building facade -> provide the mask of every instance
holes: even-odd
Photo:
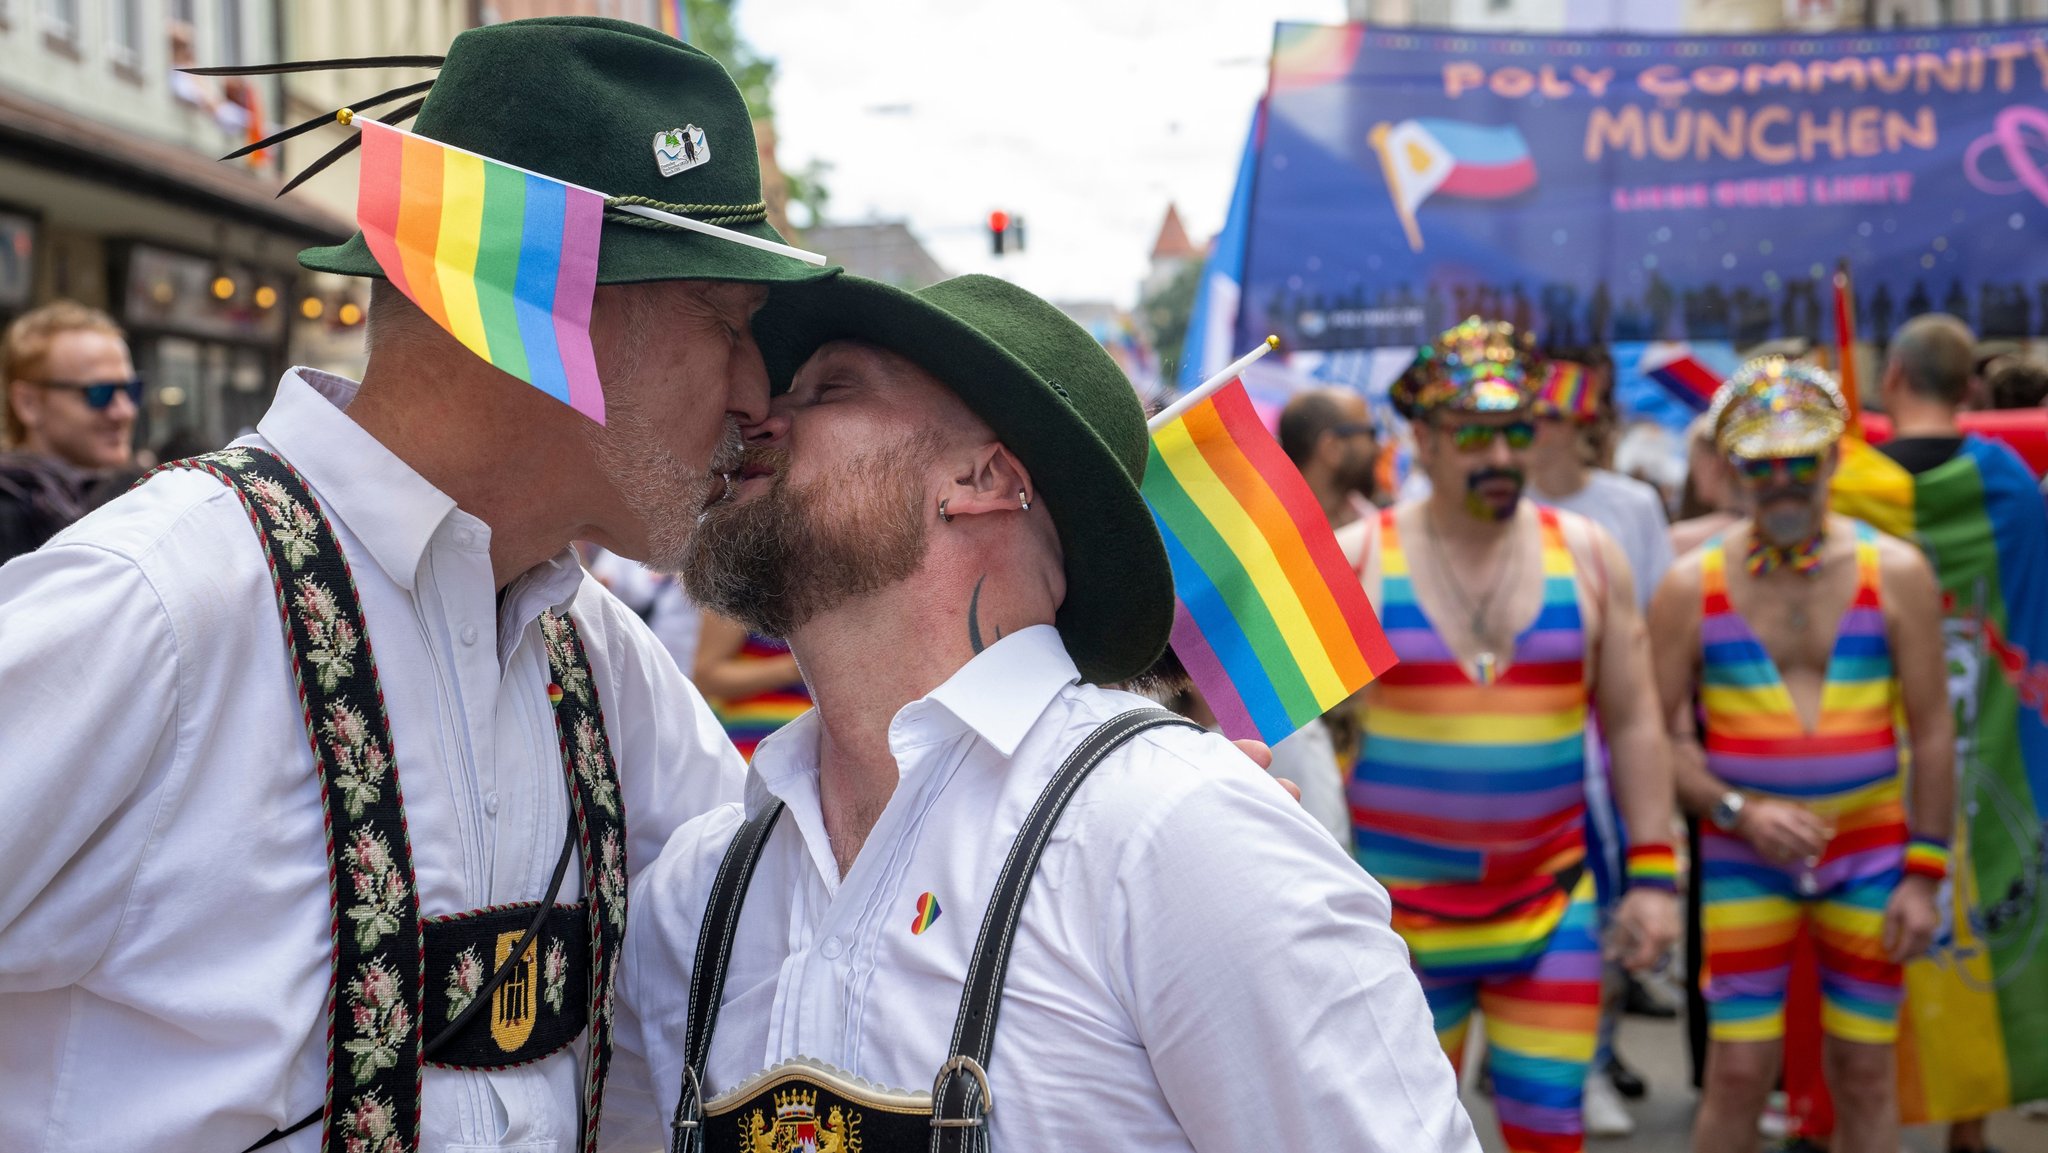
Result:
[[[282,52],[279,6],[254,0],[0,0],[0,322],[51,299],[67,297],[105,308],[128,329],[138,369],[149,383],[138,428],[138,445],[153,454],[212,447],[254,423],[289,358],[302,279],[294,258],[298,248],[346,236],[349,218],[304,202],[275,199],[280,159],[275,153],[223,164],[215,159],[273,128],[283,98],[274,79],[185,77],[177,66],[274,60]]]

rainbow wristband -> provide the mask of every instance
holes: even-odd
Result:
[[[1937,882],[1946,879],[1950,871],[1951,851],[1949,845],[1937,839],[1915,835],[1907,843],[1904,861],[1904,873],[1909,876],[1923,876]]]
[[[1668,892],[1676,892],[1676,858],[1673,850],[1669,844],[1633,845],[1627,851],[1626,873],[1629,886],[1655,889]]]

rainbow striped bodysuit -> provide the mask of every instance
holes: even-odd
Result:
[[[1592,878],[1585,870],[1585,744],[1589,696],[1584,667],[1585,645],[1574,566],[1555,511],[1539,509],[1545,596],[1536,620],[1517,637],[1507,665],[1482,683],[1460,665],[1417,603],[1392,509],[1380,514],[1381,622],[1401,661],[1368,689],[1363,744],[1350,786],[1355,853],[1394,899],[1393,925],[1407,942],[1447,1054],[1458,1064],[1474,1007],[1483,1013],[1503,1137],[1514,1153],[1570,1153],[1583,1147],[1580,1095],[1596,1041],[1600,973]]]
[[[1730,1041],[1774,1041],[1783,1036],[1783,1006],[1797,928],[1806,919],[1816,943],[1822,980],[1824,1030],[1847,1041],[1889,1045],[1896,1037],[1902,968],[1884,958],[1881,943],[1884,906],[1901,877],[1907,835],[1902,798],[1901,756],[1895,729],[1897,687],[1884,623],[1876,532],[1856,524],[1857,589],[1833,643],[1817,727],[1807,733],[1777,667],[1727,595],[1725,546],[1717,539],[1702,549],[1702,708],[1707,766],[1717,777],[1743,792],[1798,802],[1834,822],[1835,833],[1816,866],[1773,864],[1742,838],[1702,824],[1704,983],[1712,1038]]]
[[[809,709],[813,705],[806,686],[800,679],[792,683],[747,697],[728,700],[713,698],[708,701],[729,738],[748,762],[760,741]],[[758,661],[787,655],[790,651],[786,642],[749,633],[735,659],[746,661]]]

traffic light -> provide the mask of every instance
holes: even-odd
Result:
[[[1024,221],[1022,217],[1015,217],[1002,210],[994,210],[989,214],[987,225],[991,241],[992,254],[999,257],[1009,250],[1021,253],[1025,247]]]

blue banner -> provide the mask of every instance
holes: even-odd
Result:
[[[1781,337],[1833,341],[1831,272],[1840,258],[1853,268],[1860,339],[1881,342],[1910,315],[1937,309],[1958,314],[1989,338],[2048,334],[2048,25],[2005,26],[1958,32],[1755,37],[1495,36],[1282,24],[1277,31],[1265,130],[1254,181],[1239,348],[1275,331],[1290,351],[1414,345],[1472,312],[1509,320],[1559,345],[1596,341],[1727,341],[1739,347]]]

